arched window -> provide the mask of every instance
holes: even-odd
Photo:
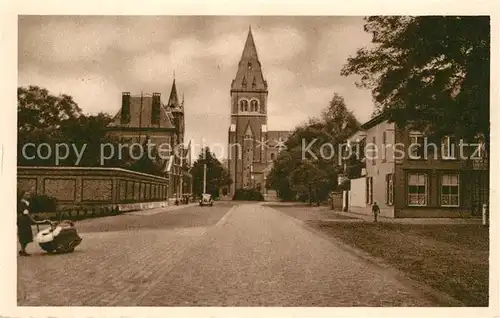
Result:
[[[275,154],[273,153],[271,153],[271,160],[274,161],[275,159]]]
[[[251,103],[251,111],[254,112],[258,112],[258,101],[256,100],[252,100]]]
[[[240,111],[243,112],[248,112],[248,101],[246,100],[241,100],[240,103]]]

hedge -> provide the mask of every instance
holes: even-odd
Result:
[[[233,197],[233,200],[250,201],[264,201],[264,198],[260,191],[259,191],[255,189],[237,189]]]

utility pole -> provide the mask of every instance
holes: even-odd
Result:
[[[204,165],[204,169],[203,180],[203,194],[207,193],[206,192],[206,171],[207,167],[205,163]]]
[[[140,109],[139,126],[139,143],[143,144],[142,143],[142,139],[141,141],[142,135],[142,121],[143,103],[143,92],[141,89],[140,105]]]

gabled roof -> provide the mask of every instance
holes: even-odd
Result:
[[[387,120],[390,120],[391,118],[391,114],[387,111],[385,111],[380,114],[375,116],[365,123],[361,125],[361,128],[366,130],[371,128]]]
[[[365,131],[385,121],[391,121],[392,117],[390,112],[386,111],[379,114],[373,117],[369,120],[363,124],[361,125],[360,129],[350,135],[347,139],[348,141],[353,142],[357,142],[361,141],[366,137],[366,133]]]
[[[267,84],[264,79],[261,67],[261,64],[259,60],[256,47],[252,33],[251,28],[249,28],[247,38],[241,57],[236,75],[232,83],[231,90],[248,91],[258,91],[267,90]]]
[[[251,128],[250,123],[248,123],[245,131],[245,136],[254,136],[253,132]]]

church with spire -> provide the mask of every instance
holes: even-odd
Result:
[[[177,89],[176,82],[174,77],[167,102],[163,102],[161,93],[142,93],[133,95],[129,92],[122,92],[121,107],[114,117],[112,122],[108,125],[108,135],[119,141],[121,145],[139,144],[144,145],[149,142],[157,147],[164,145],[161,149],[179,149],[181,156],[173,156],[174,152],[168,154],[162,153],[159,162],[164,168],[164,177],[169,178],[168,198],[174,200],[191,192],[191,179],[185,167],[191,164],[189,157],[189,147],[184,146],[185,126],[184,97],[180,101]]]
[[[232,196],[236,190],[253,188],[259,190],[263,195],[267,196],[266,183],[267,177],[278,154],[284,147],[284,143],[290,134],[290,131],[274,131],[268,129],[267,120],[268,109],[267,104],[269,89],[258,54],[252,31],[250,26],[236,74],[231,84],[230,95],[230,125],[228,133],[228,158],[227,165],[233,182],[229,188],[228,194]]]

